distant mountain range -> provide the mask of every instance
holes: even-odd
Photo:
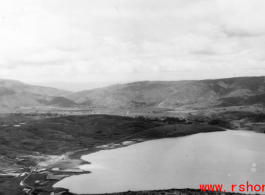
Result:
[[[171,81],[146,81],[115,85],[107,87],[77,92],[75,93],[54,88],[31,85],[26,84],[19,81],[0,79],[0,105],[15,106],[25,106],[48,105],[61,106],[66,107],[75,106],[79,104],[92,106],[113,108],[122,107],[131,108],[148,106],[165,107],[169,107],[170,108],[182,105],[189,105],[199,103],[204,103],[209,105],[220,106],[246,105],[259,104],[265,104],[265,77],[242,77],[238,78],[234,78],[209,80]]]
[[[210,101],[214,105],[224,104],[224,106],[231,106],[235,104],[229,100],[232,98],[244,98],[239,102],[236,101],[236,105],[241,105],[255,103],[264,103],[262,94],[265,94],[265,77],[242,77],[238,78],[219,79],[211,80],[201,80],[179,81],[145,81],[119,85],[115,85],[108,87],[82,91],[69,95],[68,98],[76,102],[95,106],[118,107],[139,107],[146,106],[169,107],[176,107],[182,105],[187,105],[197,103],[205,103],[209,105]],[[247,100],[242,101],[250,97],[256,101]]]

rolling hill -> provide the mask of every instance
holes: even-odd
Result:
[[[67,107],[75,106],[79,104],[96,107],[119,108],[132,108],[154,106],[164,108],[171,108],[186,105],[190,105],[203,103],[206,106],[234,106],[260,104],[265,105],[265,77],[242,77],[238,78],[233,78],[209,80],[196,80],[174,81],[144,81],[125,84],[112,85],[112,86],[77,92],[75,93],[54,88],[31,85],[23,83],[19,81],[0,79],[0,106],[34,106],[41,105]]]
[[[251,105],[256,104],[265,105],[265,94],[262,94],[258,95],[249,96],[241,97],[231,97],[219,99],[221,100],[221,104],[219,106],[223,107],[236,106]]]
[[[39,86],[31,85],[20,82],[20,81],[4,79],[0,79],[0,105],[3,106],[30,106],[43,105],[43,102],[47,102],[51,101],[54,97],[59,97],[57,96],[63,97],[71,94],[72,92],[67,91],[54,88]]]
[[[67,91],[59,89],[48,87],[39,86],[26,84],[19,81],[13,80],[4,79],[0,79],[0,91],[2,91],[2,89],[11,90],[17,93],[23,92],[27,92],[35,94],[51,96],[65,96],[71,94],[72,92]]]
[[[75,106],[78,104],[73,101],[63,97],[56,97],[54,98],[49,102],[48,101],[48,105],[51,105],[63,107],[70,107]]]
[[[242,102],[242,104],[263,103],[265,101],[255,101],[255,99],[260,99],[265,92],[265,77],[241,77],[237,78],[220,79],[210,80],[201,80],[179,81],[146,81],[124,84],[114,85],[107,87],[81,91],[68,96],[66,97],[78,103],[92,106],[113,107],[141,107],[146,106],[169,107],[174,107],[182,105],[186,105],[203,102],[207,104],[212,103],[215,105],[221,104],[227,102],[227,98],[244,98],[252,96],[253,98]]]

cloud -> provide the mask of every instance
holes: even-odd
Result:
[[[55,2],[50,0],[44,1],[35,0],[15,1],[17,6],[12,2],[3,0],[3,4],[0,8],[0,77],[32,82],[62,80],[66,81],[75,79],[80,82],[85,81],[95,82],[99,80],[105,83],[121,82],[137,80],[157,80],[223,77],[238,75],[260,75],[264,73],[262,66],[265,60],[264,48],[265,30],[264,14],[265,4],[263,0],[168,0],[162,1],[158,0],[150,1],[135,0],[121,1],[117,0],[83,1],[59,0]]]
[[[94,43],[93,39],[88,31],[84,31],[68,24],[68,20],[57,14],[48,11],[39,6],[33,5],[35,6],[30,6],[22,7],[22,9],[14,9],[3,16],[4,24],[0,30],[0,40],[1,44],[0,48],[2,65],[13,67],[23,64],[25,66],[35,64],[45,64],[49,65],[57,62],[70,60],[69,51],[74,52],[81,50],[92,48]]]
[[[220,22],[223,28],[224,32],[231,36],[257,36],[265,34],[265,22],[264,20],[265,14],[264,10],[265,6],[265,2],[262,0],[235,0],[231,1],[227,0],[218,0],[218,5],[220,13]]]

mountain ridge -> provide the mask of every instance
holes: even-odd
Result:
[[[98,88],[76,92],[72,92],[45,86],[30,85],[16,80],[0,79],[0,105],[17,106],[35,106],[39,105],[54,106],[68,107],[80,105],[85,105],[95,107],[120,108],[133,108],[153,106],[157,107],[172,108],[184,105],[191,105],[204,102],[206,106],[225,106],[240,105],[265,104],[263,100],[265,92],[265,76],[259,77],[239,77],[219,79],[191,80],[169,81],[142,81],[120,84],[111,85],[106,87]],[[249,99],[245,97],[250,97]]]
[[[94,106],[113,107],[137,107],[146,106],[169,107],[174,107],[185,104],[191,104],[200,102],[211,101],[218,102],[222,98],[232,97],[253,96],[265,93],[265,79],[264,75],[259,77],[240,77],[220,79],[192,80],[170,81],[143,81],[131,83],[112,85],[107,87],[99,88],[77,92],[66,97],[78,103]]]

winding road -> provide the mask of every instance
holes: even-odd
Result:
[[[25,183],[25,180],[30,177],[33,172],[38,168],[41,166],[38,165],[32,168],[31,169],[31,170],[25,178],[21,181],[22,185],[30,189],[32,189],[27,193],[31,195],[32,195],[32,193],[35,189],[35,188]]]

